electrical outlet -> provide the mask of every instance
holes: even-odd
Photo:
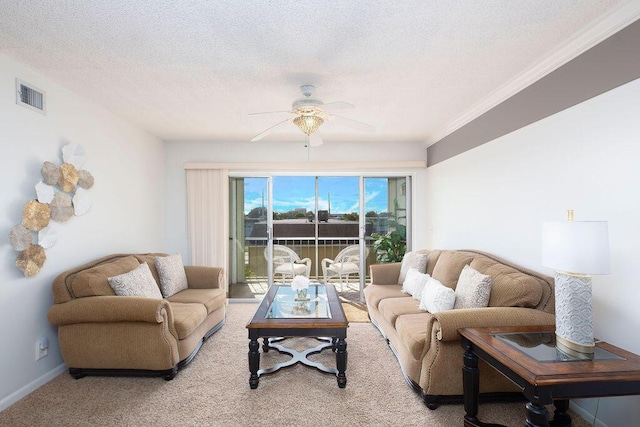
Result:
[[[36,360],[39,360],[47,356],[48,356],[48,349],[49,345],[47,337],[41,337],[36,343]]]

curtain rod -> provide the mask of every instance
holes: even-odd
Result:
[[[370,162],[313,162],[309,163],[303,162],[271,163],[252,163],[248,162],[228,163],[203,162],[201,163],[184,163],[184,169],[226,169],[231,171],[238,170],[279,170],[294,171],[298,170],[303,171],[318,171],[369,170],[394,169],[426,168],[426,161],[421,160],[419,161]]]

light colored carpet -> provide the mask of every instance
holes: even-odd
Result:
[[[428,410],[420,398],[405,382],[395,358],[382,337],[371,323],[351,323],[348,330],[348,348],[347,385],[345,389],[338,388],[335,377],[298,364],[262,378],[257,389],[251,390],[248,383],[248,342],[246,326],[258,305],[231,303],[228,310],[227,324],[204,344],[196,358],[171,381],[167,382],[160,378],[118,378],[88,377],[75,381],[65,372],[12,406],[0,413],[0,426],[202,426],[262,426],[372,425],[379,426],[462,426],[464,411],[462,405],[443,405],[435,411]],[[522,403],[481,404],[479,416],[483,421],[498,422],[508,426],[523,426],[525,410]],[[287,356],[271,351],[262,356],[261,367],[269,366],[276,361],[286,360]],[[316,346],[315,340],[298,338],[286,341],[287,346]],[[314,357],[329,366],[335,366],[335,357],[329,350]],[[585,422],[572,412],[575,427],[587,426]]]

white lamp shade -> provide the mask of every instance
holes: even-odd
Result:
[[[606,221],[562,221],[560,222],[547,222],[543,223],[542,244],[542,265],[552,268],[557,271],[590,275],[610,274],[609,242],[608,237],[608,227]]]

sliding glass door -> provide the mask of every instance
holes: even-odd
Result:
[[[334,284],[343,297],[360,298],[359,291],[364,286],[365,272],[365,262],[361,262],[361,248],[364,244],[364,236],[361,231],[360,176],[321,176],[317,178],[318,197],[318,211],[316,224],[317,230],[317,277],[326,283]]]
[[[229,179],[230,210],[229,215],[230,230],[229,265],[229,298],[254,298],[265,294],[268,286],[267,278],[269,274],[267,250],[268,246],[269,216],[268,204],[269,194],[269,177],[234,177]]]
[[[264,177],[230,176],[230,264],[229,268],[230,298],[260,298],[272,283],[289,283],[293,275],[306,275],[314,282],[334,284],[341,294],[352,299],[361,299],[369,265],[376,262],[379,255],[373,247],[376,235],[397,234],[406,243],[409,220],[409,177],[306,175],[274,175]]]
[[[409,224],[411,224],[409,216],[411,212],[410,205],[410,177],[403,176],[401,177],[364,177],[365,206],[367,227],[367,238],[372,247],[375,240],[380,240],[381,236],[385,236],[390,252],[386,254],[379,249],[373,259],[383,262],[394,262],[400,260],[410,242]]]

